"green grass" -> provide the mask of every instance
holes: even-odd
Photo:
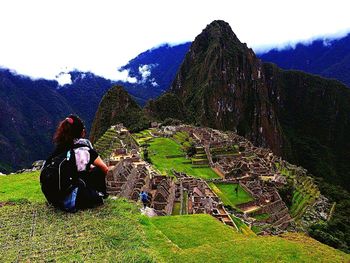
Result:
[[[271,216],[269,214],[265,213],[261,214],[258,214],[253,216],[253,218],[254,218],[258,220],[265,220],[269,218]]]
[[[263,230],[263,228],[259,226],[252,226],[251,229],[253,232],[257,234]]]
[[[284,238],[275,236],[264,237],[254,236],[246,236],[239,233],[210,216],[205,214],[198,215],[162,217],[147,218],[142,222],[145,228],[147,239],[152,249],[152,255],[158,258],[161,258],[161,262],[347,262],[350,257],[342,252],[335,250],[301,234],[288,234]]]
[[[0,262],[108,262],[149,262],[153,260],[147,251],[146,241],[140,224],[138,212],[135,205],[123,200],[109,200],[105,206],[90,210],[81,211],[74,214],[70,214],[55,210],[41,203],[0,207],[0,220],[1,224],[0,231]]]
[[[150,146],[148,147],[149,153],[149,157],[156,168],[162,173],[171,174],[171,169],[174,169],[179,172],[184,172],[189,175],[200,178],[208,179],[213,178],[218,178],[218,175],[209,167],[198,167],[194,168],[189,162],[189,160],[184,157],[168,158],[165,156],[182,155],[186,154],[181,150],[181,146],[173,140],[168,138],[154,138],[150,143],[149,141]]]
[[[210,182],[209,185],[214,192],[220,197],[224,204],[233,207],[240,204],[246,203],[253,200],[249,193],[246,192],[242,187],[238,185],[238,194],[237,196],[235,190],[237,186],[237,184],[232,184],[216,183]]]
[[[230,215],[232,216],[230,216],[241,233],[247,236],[256,236],[256,234],[251,230],[247,224],[245,224],[240,218]]]
[[[0,262],[47,262],[51,261],[68,262],[102,261],[117,262],[150,262],[154,261],[149,255],[144,233],[139,222],[141,218],[138,208],[135,204],[123,199],[113,200],[109,199],[104,206],[71,214],[56,210],[45,204],[45,198],[41,192],[39,180],[39,172],[0,176],[0,203],[6,203],[6,205],[0,208]]]
[[[15,202],[19,203],[26,202],[44,202],[45,198],[41,191],[40,187],[39,176],[39,172],[32,172],[19,174],[14,175],[0,176],[0,202]]]

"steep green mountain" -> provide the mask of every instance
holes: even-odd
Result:
[[[257,58],[252,50],[240,42],[227,23],[223,21],[214,21],[205,28],[201,34],[197,36],[185,58],[170,89],[170,93],[174,94],[173,103],[180,104],[177,100],[181,101],[184,106],[182,119],[205,126],[226,130],[233,130],[246,137],[258,146],[268,146],[277,154],[281,155],[291,162],[305,167],[313,174],[324,178],[333,183],[343,184],[348,190],[350,186],[349,160],[350,154],[349,142],[350,130],[350,108],[348,102],[350,98],[350,91],[339,82],[322,78],[301,72],[281,70],[269,64],[264,64]],[[159,108],[147,105],[146,109],[150,116],[160,119],[164,119],[168,116]],[[161,105],[162,97],[157,102]]]
[[[103,97],[100,103],[95,116],[92,126],[90,136],[91,141],[94,142],[98,140],[110,126],[115,124],[122,123],[128,128],[132,131],[140,130],[148,127],[149,123],[148,119],[144,115],[141,108],[138,105],[124,89],[123,87],[119,86],[115,86],[110,89],[107,92]]]
[[[349,190],[350,184],[350,165],[349,161],[350,155],[350,90],[338,81],[326,79],[298,71],[285,71],[278,68],[272,64],[265,64],[264,69],[269,88],[269,95],[270,101],[274,104],[276,113],[286,139],[283,148],[283,154],[289,160],[306,168],[316,176],[321,177],[334,184],[340,184],[345,188]]]
[[[280,154],[283,140],[281,130],[272,105],[268,97],[268,88],[264,76],[262,63],[248,47],[240,42],[228,24],[223,21],[214,21],[204,29],[202,33],[196,37],[179,70],[169,92],[176,95],[185,106],[187,113],[182,119],[188,119],[194,123],[225,130],[233,130],[248,138],[258,145],[271,147],[275,152]]]

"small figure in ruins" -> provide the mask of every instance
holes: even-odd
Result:
[[[147,192],[145,191],[141,191],[140,195],[139,193],[140,199],[142,202],[144,207],[142,208],[145,209],[146,209],[147,205],[149,202],[149,196]]]
[[[235,188],[235,191],[237,197],[238,195],[238,188],[239,184],[237,184]]]

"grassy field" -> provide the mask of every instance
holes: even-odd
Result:
[[[153,165],[162,173],[171,174],[171,169],[174,169],[179,172],[183,172],[194,177],[202,178],[207,179],[214,178],[218,178],[218,175],[209,167],[195,167],[191,164],[191,160],[185,159],[185,153],[181,150],[181,146],[173,140],[168,138],[155,138],[149,142],[150,145],[148,149],[149,151],[149,156],[151,160]],[[178,156],[182,154],[182,157],[171,157],[172,156]],[[168,158],[168,155],[172,158]]]
[[[234,207],[237,205],[244,203],[246,203],[253,200],[253,199],[242,187],[236,184],[232,184],[216,183],[210,182],[209,185],[214,192],[219,196],[225,205],[231,205],[229,206]],[[235,190],[237,186],[238,186],[238,194],[236,194]]]
[[[142,222],[145,228],[147,237],[153,256],[161,259],[165,262],[347,262],[349,255],[345,255],[344,253],[323,245],[316,241],[301,234],[288,234],[283,237],[271,236],[267,237],[251,236],[246,236],[236,232],[231,228],[221,223],[209,215],[197,215],[145,218]]]
[[[108,199],[104,205],[98,208],[81,211],[74,214],[64,213],[46,205],[39,186],[38,180],[39,172],[0,177],[0,203],[13,201],[0,208],[0,262],[199,262],[203,261],[208,262],[349,262],[350,256],[324,245],[314,240],[298,234],[291,234],[284,237],[248,237],[236,232],[231,228],[224,225],[209,215],[198,215],[148,218],[141,215],[137,205],[124,199]]]
[[[29,173],[25,173],[14,175],[0,176],[0,202],[3,201],[19,203],[28,202],[44,202],[45,198],[41,192],[40,188],[39,177],[39,172],[33,172]]]

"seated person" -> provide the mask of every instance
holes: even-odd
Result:
[[[42,190],[46,197],[49,203],[66,211],[74,212],[80,209],[94,207],[103,203],[103,198],[107,197],[105,178],[108,171],[108,167],[99,156],[88,139],[84,139],[86,134],[84,125],[81,119],[75,115],[69,115],[67,118],[60,122],[54,136],[54,141],[56,145],[56,149],[46,161],[40,176]]]

